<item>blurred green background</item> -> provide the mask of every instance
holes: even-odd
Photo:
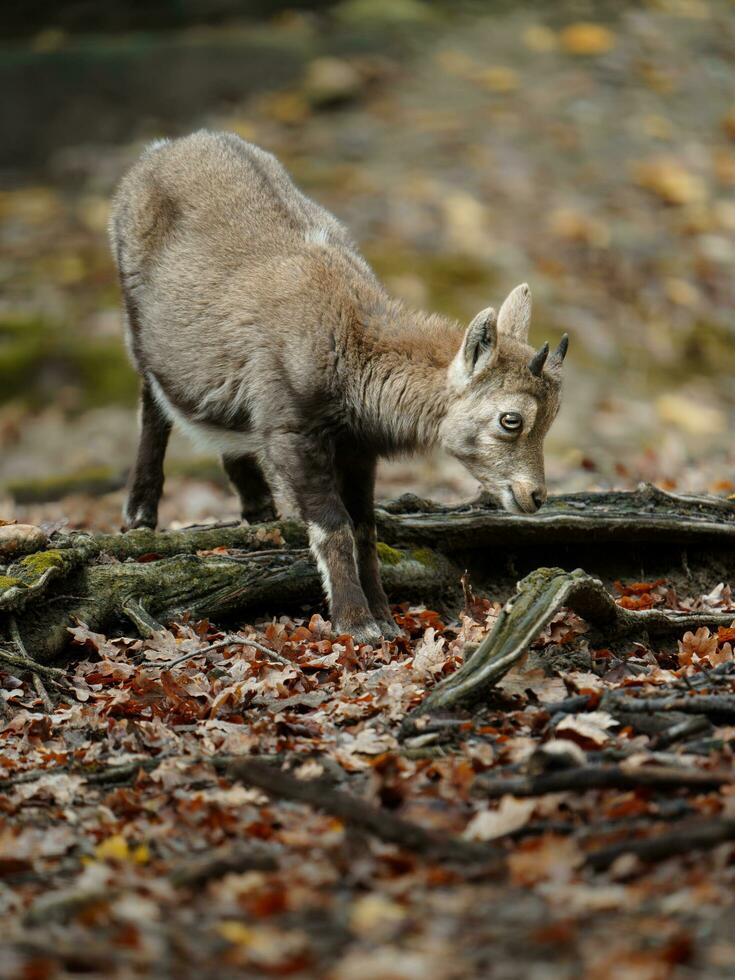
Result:
[[[526,279],[534,294],[534,342],[571,333],[564,406],[548,441],[547,467],[552,488],[628,486],[649,478],[669,487],[735,493],[735,276],[735,4],[726,0],[650,0],[646,2],[437,2],[422,0],[342,0],[336,3],[188,0],[98,4],[81,0],[75,3],[30,2],[3,13],[0,216],[0,518],[20,514],[102,524],[116,521],[122,475],[134,455],[136,379],[124,355],[116,280],[106,241],[107,202],[118,178],[149,139],[185,133],[200,126],[232,130],[278,154],[302,188],[345,220],[391,291],[412,303],[467,319]],[[233,514],[235,506],[211,461],[198,459],[179,437],[172,444],[164,522]],[[384,465],[379,489],[385,496],[408,488],[448,500],[469,496],[475,487],[459,466],[439,455]],[[76,488],[89,492],[48,505]]]

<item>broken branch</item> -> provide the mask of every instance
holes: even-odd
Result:
[[[328,781],[323,779],[301,780],[257,759],[244,759],[226,765],[226,773],[235,780],[257,787],[273,797],[306,804],[336,817],[352,828],[366,832],[387,842],[443,860],[465,863],[480,863],[489,866],[498,862],[500,852],[493,848],[452,837],[440,837],[418,825],[407,821],[374,806],[359,798],[332,788]]]
[[[517,593],[502,609],[493,629],[456,672],[435,686],[419,707],[408,716],[407,720],[430,711],[452,707],[459,703],[478,700],[524,656],[529,646],[562,607],[570,608],[592,625],[604,630],[608,639],[642,632],[667,633],[708,625],[728,625],[733,619],[732,612],[680,613],[662,609],[628,610],[619,606],[604,588],[601,582],[580,568],[568,573],[560,568],[540,568],[525,577],[517,586]]]
[[[501,779],[482,775],[477,777],[474,785],[483,796],[498,798],[507,794],[523,797],[538,796],[550,793],[612,788],[626,790],[643,788],[666,789],[688,788],[704,792],[734,781],[733,773],[726,771],[708,771],[660,766],[639,766],[634,768],[617,765],[588,765],[530,776],[520,776]]]

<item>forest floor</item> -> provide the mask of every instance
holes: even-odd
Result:
[[[501,605],[466,591],[459,614],[403,605],[392,607],[405,636],[372,648],[338,635],[313,607],[300,618],[275,615],[229,625],[183,618],[150,637],[94,633],[82,623],[70,625],[69,665],[38,680],[7,664],[0,672],[3,718],[0,742],[0,900],[4,929],[0,945],[0,975],[11,977],[120,976],[287,976],[341,980],[449,980],[470,977],[619,978],[726,977],[735,969],[732,929],[735,900],[735,600],[724,582],[697,596],[662,581],[615,583],[615,598],[623,608],[716,611],[732,626],[690,632],[666,642],[602,642],[576,614],[563,609],[479,706],[448,709],[406,722],[406,717],[494,626]]]
[[[0,669],[0,975],[24,980],[73,976],[287,976],[336,980],[461,980],[467,978],[633,980],[732,976],[735,970],[734,605],[729,583],[713,579],[704,594],[676,594],[669,582],[639,582],[634,568],[614,593],[623,606],[733,610],[733,626],[646,644],[590,644],[586,623],[563,611],[481,708],[455,710],[407,734],[402,719],[495,623],[499,597],[469,598],[463,610],[395,606],[405,637],[373,649],[332,634],[323,608],[236,623],[177,621],[153,639],[100,635],[72,625],[69,665],[42,690],[23,673]],[[122,352],[118,294],[105,236],[108,195],[146,139],[203,125],[231,129],[276,151],[306,190],[345,220],[394,294],[465,320],[526,278],[535,292],[534,341],[571,333],[563,409],[549,437],[547,463],[551,488],[632,487],[641,479],[681,490],[735,493],[732,331],[735,201],[734,10],[720,0],[611,5],[604,23],[575,24],[584,4],[505,5],[499,13],[444,14],[395,0],[404,17],[400,41],[350,48],[348,17],[324,36],[313,17],[293,13],[270,26],[268,41],[302,52],[303,71],[276,91],[237,95],[176,125],[150,117],[122,144],[98,141],[50,150],[44,167],[0,196],[2,259],[0,266],[0,518],[56,527],[117,529],[122,497],[119,478],[135,451],[134,379]],[[175,440],[161,516],[164,527],[232,518],[236,499],[181,440]],[[459,467],[438,455],[424,462],[396,460],[380,469],[380,497],[409,490],[442,500],[467,499],[476,488]],[[601,702],[612,697],[679,699],[647,727],[640,712],[624,723]],[[236,45],[244,34],[188,31],[183,46]],[[75,38],[37,38],[38,57],[75,52]],[[583,773],[608,785],[544,783],[546,773]],[[48,476],[85,476],[73,493],[48,487]],[[91,494],[83,488],[101,464],[114,485]],[[238,768],[234,760],[259,756],[281,774]]]

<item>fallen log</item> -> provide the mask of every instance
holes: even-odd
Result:
[[[241,614],[243,610],[271,608],[275,613],[307,603],[313,605],[322,602],[322,589],[319,575],[309,551],[298,549],[216,555],[179,554],[146,562],[89,560],[85,541],[82,558],[74,548],[56,549],[29,556],[7,569],[11,585],[0,593],[0,617],[4,611],[15,617],[23,644],[37,661],[45,663],[61,654],[69,640],[68,627],[81,620],[94,631],[106,631],[126,623],[138,629],[143,618],[154,625],[179,619],[186,613],[195,618],[224,619]],[[388,594],[397,600],[435,598],[460,577],[457,569],[444,557],[424,549],[405,551],[389,548],[390,554],[382,564],[383,578]]]
[[[33,659],[45,664],[61,654],[68,640],[67,627],[79,619],[95,630],[133,629],[145,636],[182,614],[219,619],[261,610],[279,614],[323,601],[318,576],[308,551],[304,525],[286,520],[258,526],[225,525],[156,532],[142,529],[123,534],[55,533],[45,550],[22,555],[32,545],[20,543],[9,566],[0,566],[0,647],[8,659],[22,655],[9,636],[10,617],[14,615],[21,641]],[[631,493],[572,494],[552,498],[537,515],[520,517],[478,503],[451,509],[407,496],[377,511],[383,576],[391,600],[432,603],[455,598],[461,568],[469,568],[476,586],[501,597],[510,594],[522,568],[535,568],[545,550],[567,561],[583,556],[606,582],[619,573],[620,561],[626,561],[629,575],[633,543],[644,548],[646,567],[657,575],[690,576],[693,568],[708,587],[732,573],[735,505],[726,500],[673,496],[650,486]],[[546,578],[542,596],[529,605],[526,638],[514,632],[523,624],[522,603],[514,602],[512,645],[519,655],[553,612],[566,600],[588,621],[618,636],[628,631],[669,632],[725,622],[728,617],[705,613],[675,614],[657,608],[629,614],[610,600],[601,583],[583,585],[576,579],[585,573],[557,571],[569,580]],[[482,688],[480,666],[487,660],[486,648],[441,688],[442,696],[472,675]],[[620,556],[608,567],[602,567],[613,552]],[[643,557],[635,568],[639,576],[643,570]]]
[[[505,512],[484,503],[468,504],[462,507],[442,507],[409,494],[377,510],[378,531],[382,539],[391,543],[404,541],[423,542],[444,550],[503,545],[517,546],[525,541],[566,544],[594,540],[595,544],[646,542],[683,543],[714,539],[735,541],[735,502],[717,497],[672,494],[649,484],[643,484],[635,491],[617,491],[552,495],[535,515],[518,515]]]

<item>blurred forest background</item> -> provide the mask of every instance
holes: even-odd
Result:
[[[668,487],[728,494],[735,492],[735,316],[735,4],[726,0],[649,0],[645,2],[428,2],[420,0],[342,0],[336,3],[201,0],[77,3],[28,2],[4,10],[0,55],[1,111],[0,515],[117,527],[124,475],[137,443],[136,380],[123,349],[118,289],[106,239],[108,200],[116,182],[148,140],[207,127],[234,131],[278,154],[300,186],[347,223],[390,290],[413,304],[453,314],[464,321],[526,279],[534,289],[534,343],[571,333],[563,410],[548,440],[547,465],[551,490],[631,485],[648,478]],[[180,435],[172,441],[163,523],[235,516],[235,505],[214,460],[200,459]],[[476,487],[458,465],[439,457],[384,464],[379,491],[386,496],[408,489],[446,500],[469,497]]]

